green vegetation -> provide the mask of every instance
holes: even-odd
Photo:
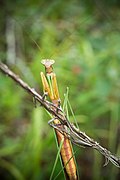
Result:
[[[84,0],[80,2],[76,0],[65,1],[61,0],[45,1],[17,1],[3,0],[1,4],[0,21],[0,59],[4,62],[8,64],[11,69],[30,85],[42,93],[42,86],[40,78],[40,71],[44,71],[43,67],[40,63],[41,59],[48,58],[54,59],[56,62],[54,66],[57,77],[60,94],[63,101],[67,86],[70,89],[69,98],[71,104],[80,129],[95,139],[112,152],[120,156],[120,64],[120,3],[116,0],[104,1],[97,1]],[[39,107],[35,108],[31,97],[19,87],[11,80],[0,73],[0,165],[0,175],[1,179],[11,180],[15,179],[20,180],[36,180],[49,179],[52,171],[58,150],[56,146],[54,134],[52,128],[48,126],[47,122],[49,117],[43,108]],[[77,161],[78,169],[81,179],[107,179],[112,180],[120,178],[120,171],[110,163],[104,168],[103,165],[105,160],[101,155],[93,150],[89,149],[74,147]],[[54,172],[57,175],[61,169],[61,164],[58,163]],[[62,172],[57,179],[64,179]],[[73,121],[73,118],[69,118]]]

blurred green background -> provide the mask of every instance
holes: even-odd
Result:
[[[66,87],[70,88],[69,98],[81,130],[84,131],[103,145],[116,155],[120,156],[120,0],[85,0],[81,1],[73,0],[66,1],[62,0],[33,0],[26,1],[14,0],[1,0],[0,4],[1,8],[0,13],[0,59],[5,63],[24,80],[32,87],[42,94],[42,86],[40,76],[40,71],[45,71],[40,62],[44,58],[50,58],[56,61],[54,68],[57,76],[61,99],[63,100]],[[49,179],[53,166],[57,152],[54,134],[52,128],[48,126],[48,122],[49,118],[44,109],[40,107],[35,108],[31,97],[14,82],[0,73],[0,179],[4,180],[38,180]],[[103,156],[93,150],[74,147],[79,174],[81,179],[109,180],[120,179],[120,170],[110,163],[105,168],[103,165],[105,160]],[[55,172],[54,177],[61,171],[61,164],[58,162]],[[57,179],[64,179],[62,172]]]

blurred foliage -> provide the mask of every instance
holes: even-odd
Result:
[[[67,85],[70,89],[69,98],[81,130],[98,140],[101,144],[109,149],[115,154],[120,155],[120,92],[120,20],[120,2],[117,0],[104,0],[100,1],[96,0],[85,0],[81,1],[73,0],[68,1],[58,0],[47,1],[41,0],[20,1],[18,0],[1,0],[0,23],[0,59],[4,62],[8,64],[11,69],[38,91],[42,93],[42,87],[39,72],[44,70],[39,61],[44,58],[54,58],[56,62],[54,67],[57,77],[62,100],[64,99],[64,95]],[[53,131],[47,124],[49,118],[43,108],[38,107],[35,109],[31,97],[7,77],[4,77],[0,72],[0,165],[0,175],[1,179],[14,179],[21,180],[28,179],[32,180],[43,179],[49,179],[57,152]],[[104,160],[102,156],[92,150],[79,148],[75,147],[76,157],[79,171],[81,179],[107,179],[112,180],[120,178],[120,172],[117,168],[110,164],[103,168]],[[59,162],[56,168],[56,175],[62,169]],[[57,179],[63,179],[62,172]]]

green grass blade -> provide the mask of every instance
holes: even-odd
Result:
[[[74,113],[71,105],[69,99],[68,100],[68,104],[72,115],[75,122],[76,127],[79,129],[79,126],[75,117],[75,114]]]
[[[65,112],[68,119],[69,121],[69,117],[68,104],[68,99],[69,91],[69,87],[67,87],[67,90],[65,94],[63,95],[65,96],[63,104],[63,111]]]
[[[57,154],[54,165],[52,171],[50,178],[50,180],[54,179],[53,178],[53,176],[57,162],[60,154],[61,148],[63,144],[64,140],[64,137],[61,141],[58,152],[57,153]]]
[[[69,110],[68,112],[68,106],[72,115],[77,128],[79,129],[79,126],[75,117],[75,115],[73,111],[72,107],[69,100],[69,87],[67,87],[67,92],[65,93],[65,97],[63,105],[63,111],[65,111],[68,119],[69,119],[69,112],[68,114]]]
[[[65,176],[65,172],[63,167],[62,158],[60,154],[59,155],[60,162],[61,166],[61,170],[62,168],[61,172],[63,172],[64,179],[66,179]],[[58,145],[57,137],[54,129],[53,129],[56,143],[56,144],[58,151],[60,147]]]

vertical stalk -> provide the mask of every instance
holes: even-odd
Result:
[[[74,157],[72,150],[71,144],[70,140],[60,133],[59,131],[55,130],[56,135],[57,137],[58,145],[59,147],[63,138],[63,143],[61,148],[60,153],[64,170],[66,177],[66,179],[71,180],[77,180],[78,178],[77,174],[77,170]],[[48,59],[46,60],[42,60],[42,62],[41,62],[45,67],[46,77],[41,71],[41,76],[44,92],[45,93],[47,93],[53,104],[57,107],[61,106],[60,105],[60,100],[58,88],[57,84],[56,75],[53,71],[53,69],[52,65],[54,64],[54,60],[50,60]],[[60,122],[57,118],[56,120],[55,118],[54,123],[58,124],[59,123],[60,125]],[[61,126],[63,126],[62,124]]]

